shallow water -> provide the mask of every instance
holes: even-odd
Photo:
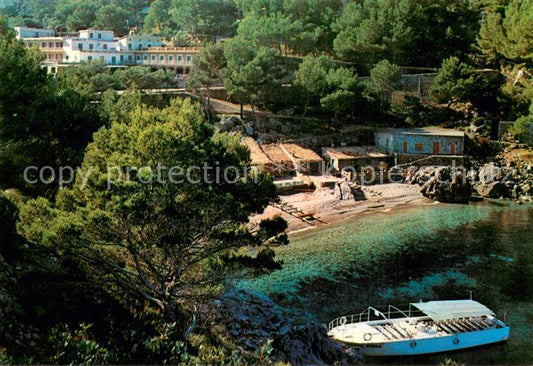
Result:
[[[283,261],[283,269],[270,274],[239,281],[238,286],[266,294],[276,302],[284,314],[300,324],[310,320],[325,323],[338,316],[360,312],[369,305],[395,304],[399,305],[420,300],[455,299],[467,298],[472,290],[474,298],[491,308],[500,316],[506,315],[511,329],[511,338],[507,344],[483,349],[416,359],[389,359],[384,362],[401,362],[439,363],[448,358],[471,364],[504,363],[533,364],[533,206],[498,206],[484,203],[472,205],[430,205],[393,213],[385,213],[364,217],[319,231],[300,233],[291,236],[291,245],[277,249],[277,258]]]

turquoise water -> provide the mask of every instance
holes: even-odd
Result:
[[[340,315],[361,312],[367,305],[406,304],[422,299],[427,300],[467,298],[472,290],[475,299],[489,306],[501,316],[506,315],[512,328],[511,339],[506,345],[448,355],[421,358],[420,363],[440,363],[445,356],[466,363],[533,363],[533,206],[499,206],[488,204],[471,205],[431,205],[394,213],[385,213],[364,217],[319,231],[311,231],[292,235],[290,246],[276,248],[277,258],[283,261],[283,269],[272,273],[239,281],[237,286],[268,295],[277,303],[281,311],[297,323],[303,323],[309,320],[325,323]],[[400,362],[414,362],[418,360],[393,360]]]

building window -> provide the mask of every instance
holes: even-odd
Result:
[[[191,62],[192,58],[192,56],[188,55],[186,57],[186,62],[189,63]]]
[[[107,50],[108,49],[108,45],[106,44],[104,44],[103,47],[104,50]]]
[[[93,50],[94,49],[94,45],[93,44],[89,44],[89,50]]]
[[[138,49],[141,50],[142,50],[143,46],[142,44],[143,43],[139,44]]]
[[[113,65],[116,64],[116,56],[112,56],[112,63]]]
[[[141,60],[141,59],[140,55],[137,55],[136,58],[137,61]]]
[[[420,151],[424,149],[424,145],[421,143],[417,143],[416,145],[415,143],[415,148],[416,150]]]
[[[132,43],[129,43],[128,45],[128,49],[131,50],[132,50]]]
[[[78,49],[82,51],[83,49],[83,44],[81,43],[78,44]]]
[[[171,62],[173,61],[173,56],[168,56],[168,61]]]
[[[30,41],[27,45],[28,48],[32,48],[33,47],[33,43],[31,42]]]
[[[94,35],[92,34],[94,33],[90,33],[89,38],[91,38],[92,39]]]
[[[48,48],[53,48],[54,46],[53,42],[49,42],[48,46],[50,47]]]
[[[90,61],[92,61],[92,56],[88,56],[87,60]]]
[[[101,39],[102,38],[102,34],[100,33],[98,33],[98,39]]]
[[[156,60],[156,56],[154,55],[152,55],[152,61],[155,61]]]
[[[164,61],[164,58],[166,58],[162,55],[160,55],[160,61]]]
[[[149,42],[148,47],[149,48],[153,47],[152,46]]]
[[[148,55],[144,55],[143,59],[146,60],[148,60]]]
[[[180,64],[183,60],[183,58],[180,54],[177,58],[178,62],[180,62]]]
[[[132,59],[132,55],[128,55],[128,61],[130,61],[131,63]]]
[[[41,48],[46,48],[46,43],[42,42],[44,43],[41,43]]]

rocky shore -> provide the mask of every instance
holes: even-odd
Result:
[[[330,364],[353,365],[360,362],[361,358],[353,349],[345,347],[329,339],[324,325],[310,322],[304,325],[296,326],[289,320],[285,319],[277,312],[274,304],[268,297],[241,290],[229,290],[222,300],[217,302],[219,319],[225,326],[230,336],[246,351],[253,352],[267,345],[271,346],[270,356],[272,360],[297,365],[313,365]]]
[[[402,174],[407,184],[417,184],[421,187],[419,191],[427,197],[441,202],[460,203],[465,203],[476,197],[496,199],[510,199],[523,202],[532,202],[533,174],[533,152],[529,149],[520,149],[515,146],[511,146],[503,151],[490,162],[484,164],[473,161],[470,169],[449,166],[409,167],[403,170]]]

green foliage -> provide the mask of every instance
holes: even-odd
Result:
[[[440,70],[436,76],[430,91],[430,95],[436,100],[441,103],[448,102],[470,102],[482,111],[492,111],[498,108],[497,101],[503,82],[503,77],[497,72],[491,72],[477,71],[471,66],[461,61],[455,56],[444,61]]]
[[[472,67],[462,62],[456,57],[452,57],[443,61],[441,69],[435,78],[429,94],[439,102],[445,102],[457,100],[460,101],[465,101],[467,97],[471,92],[474,86],[472,77],[474,70]]]
[[[342,113],[352,110],[355,101],[361,94],[361,88],[358,82],[357,75],[351,70],[343,67],[339,67],[332,59],[327,56],[323,55],[316,57],[308,54],[300,65],[294,76],[294,87],[298,89],[303,96],[305,103],[305,112],[310,105],[319,105],[327,112],[334,112],[337,119]]]
[[[285,231],[288,227],[287,222],[279,214],[271,218],[260,221],[260,229],[264,231],[266,238],[270,238],[275,236]]]
[[[511,135],[512,134],[520,140],[524,142],[532,141],[533,137],[531,134],[531,126],[533,123],[533,102],[531,98],[530,100],[529,114],[521,117],[516,120],[510,130]],[[529,93],[533,95],[533,87],[529,89]]]
[[[149,4],[144,0],[93,0],[89,1],[81,0],[15,0],[11,5],[7,6],[4,10],[11,21],[11,26],[22,25],[37,27],[48,27],[60,31],[75,31],[92,27],[103,27],[114,30],[120,35],[125,35],[131,27],[138,27],[142,24],[141,9]]]
[[[130,24],[130,15],[128,11],[123,8],[119,7],[115,4],[110,4],[103,6],[97,11],[95,20],[93,26],[102,29],[111,30],[115,32],[116,35],[121,36],[127,35],[129,30]]]
[[[243,38],[255,42],[261,46],[276,48],[280,50],[287,48],[301,54],[312,52],[316,50],[329,51],[334,37],[335,36],[330,26],[342,8],[342,2],[337,0],[314,1],[310,0],[287,0],[285,1],[238,1],[238,7],[244,14],[243,19],[239,22],[238,35]]]
[[[46,165],[56,168],[61,165],[77,166],[81,161],[81,155],[93,132],[99,124],[95,108],[87,98],[60,81],[47,76],[45,70],[40,67],[42,56],[35,51],[26,49],[23,44],[15,39],[11,32],[0,37],[0,144],[4,156],[0,164],[0,185],[4,187],[13,187],[22,189],[25,193],[42,194],[53,192],[56,186],[53,184],[28,186],[23,180],[24,169],[28,166],[42,167]]]
[[[0,193],[0,256],[10,259],[14,257],[16,252],[18,252],[19,238],[16,232],[15,225],[18,218],[18,208],[14,199],[4,192]]]
[[[148,339],[145,342],[146,348],[155,354],[160,356],[161,363],[165,365],[167,364],[174,365],[190,361],[190,357],[187,352],[187,346],[185,342],[181,341],[182,337],[180,327],[175,323],[164,323],[159,335]]]
[[[209,88],[222,82],[221,72],[226,65],[226,60],[223,47],[215,44],[206,44],[197,55],[193,66],[187,80],[187,87],[194,90],[197,94],[206,95],[209,99]]]
[[[335,23],[334,28],[338,33],[334,43],[334,52],[345,60],[356,62],[360,69],[369,70],[374,63],[383,58],[389,58],[393,63],[425,66],[438,65],[442,59],[451,55],[465,55],[477,33],[477,12],[469,7],[468,3],[460,0],[448,1],[381,0],[383,1],[366,0],[359,2],[349,2],[345,10]]]
[[[424,104],[417,96],[407,95],[405,99],[402,103],[392,105],[391,114],[397,117],[408,126],[418,127],[433,126],[439,126],[447,124],[451,122],[453,127],[453,122],[464,119],[464,115],[450,108],[442,108],[431,105]]]
[[[237,11],[235,4],[232,0],[155,0],[150,7],[150,11],[146,17],[144,28],[144,32],[159,34],[171,38],[180,31],[190,35],[194,38],[199,38],[210,41],[214,41],[217,36],[229,36],[233,35],[237,18]]]
[[[124,122],[129,120],[131,116],[130,112],[141,105],[141,96],[136,88],[130,88],[121,95],[119,96],[117,92],[110,89],[102,93],[101,100],[100,112],[104,120],[111,122]]]
[[[177,323],[184,334],[186,309],[191,307],[190,299],[215,295],[222,272],[212,272],[211,265],[222,252],[252,244],[260,244],[259,239],[251,235],[245,226],[250,214],[261,211],[275,195],[275,188],[270,179],[263,175],[237,178],[234,170],[217,184],[214,167],[205,174],[195,166],[219,167],[222,172],[230,166],[243,170],[247,165],[249,158],[247,150],[239,144],[239,138],[225,135],[213,135],[213,129],[206,121],[200,107],[188,101],[174,100],[169,107],[162,110],[140,106],[133,110],[128,120],[114,123],[96,133],[93,141],[87,148],[84,161],[74,187],[60,191],[55,204],[42,198],[30,201],[21,208],[18,230],[29,242],[51,248],[68,257],[77,258],[91,268],[91,273],[102,281],[115,283],[123,292],[142,297],[160,309],[165,319]],[[186,175],[175,172],[171,174],[170,167],[178,167],[190,172]],[[153,177],[161,169],[162,175]]]
[[[530,136],[531,126],[533,123],[533,112],[526,116],[522,117],[516,120],[510,130],[510,133],[517,137],[521,141],[525,142],[530,141],[531,137]]]
[[[323,55],[316,57],[312,55],[307,55],[295,73],[293,83],[294,87],[299,89],[303,95],[305,100],[305,111],[311,105],[315,105],[326,93],[326,89],[328,85],[327,80],[328,71],[333,68],[333,61],[327,56]]]
[[[216,36],[232,36],[235,29],[237,10],[233,0],[172,0],[172,6],[170,12],[172,20],[178,25],[179,29],[183,29],[191,35],[205,39],[215,40]]]
[[[109,89],[122,90],[132,87],[140,89],[154,89],[166,87],[177,87],[177,82],[175,79],[175,75],[171,70],[159,69],[153,72],[149,67],[137,66],[117,70],[113,72],[109,69],[105,63],[98,61],[94,61],[89,63],[63,69],[59,74],[58,78],[71,88],[88,97],[93,98],[95,93],[99,92],[103,92]]]
[[[51,361],[57,364],[84,365],[97,365],[106,364],[110,356],[109,351],[92,338],[89,331],[93,324],[85,324],[81,323],[78,328],[72,331],[67,325],[55,327],[51,330],[49,340],[55,353]]]
[[[224,44],[224,54],[227,60],[227,66],[222,72],[222,76],[229,95],[237,100],[241,103],[249,103],[253,106],[258,104],[265,105],[280,89],[282,84],[281,80],[283,75],[280,56],[274,49],[264,47],[258,49],[254,43],[243,40],[239,38],[234,38]]]
[[[382,60],[371,70],[369,83],[368,84],[370,91],[380,95],[382,99],[390,98],[391,94],[400,87],[401,76],[401,72],[399,67],[391,63],[387,60]]]
[[[533,0],[510,0],[503,6],[486,6],[484,10],[485,14],[479,34],[478,43],[480,50],[487,56],[490,61],[508,60],[515,63],[526,62],[531,66],[533,59]]]
[[[352,110],[356,99],[360,96],[362,91],[358,82],[357,75],[352,70],[342,67],[340,67],[329,71],[326,79],[329,93],[320,99],[321,106],[326,110],[335,112],[334,113],[337,120],[342,113],[347,113]]]
[[[145,23],[143,28],[146,33],[152,33],[161,35],[165,36],[169,36],[177,26],[171,22],[171,17],[169,17],[171,6],[171,0],[156,0],[151,3],[149,12],[145,18]]]

